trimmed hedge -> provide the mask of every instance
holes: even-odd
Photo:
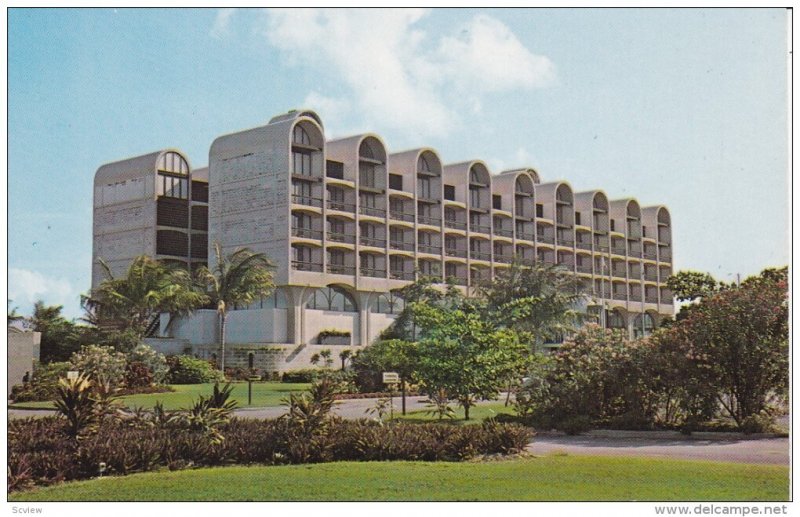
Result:
[[[51,417],[11,420],[8,425],[8,491],[67,481],[91,478],[100,475],[122,475],[164,468],[175,469],[233,464],[262,464],[267,465],[322,462],[346,460],[365,461],[390,460],[459,461],[486,454],[507,454],[522,451],[533,435],[532,431],[521,426],[488,421],[482,425],[467,426],[397,423],[384,425],[370,420],[349,421],[335,418],[308,439],[299,439],[297,427],[287,419],[263,420],[233,418],[218,430],[225,438],[217,443],[211,442],[205,432],[173,427],[167,419],[159,422],[134,415],[122,420],[108,420],[94,432],[76,440],[66,437],[64,420]]]
[[[221,372],[214,367],[209,361],[199,359],[186,355],[168,356],[167,361],[169,368],[167,379],[170,384],[197,384],[224,381],[224,377]]]

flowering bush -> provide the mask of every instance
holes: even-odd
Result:
[[[107,382],[113,387],[119,386],[124,382],[126,370],[126,358],[123,353],[115,351],[112,347],[92,345],[84,345],[80,351],[73,354],[70,360],[71,368],[87,375],[92,379],[99,382]]]
[[[153,383],[160,384],[165,383],[169,369],[164,355],[158,352],[151,347],[145,344],[139,344],[128,354],[127,359],[129,363],[134,362],[142,363],[151,371]]]

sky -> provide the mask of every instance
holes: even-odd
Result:
[[[436,9],[432,10],[82,9],[12,9],[8,11],[8,299],[26,315],[36,300],[62,305],[68,318],[80,317],[79,296],[90,288],[92,249],[92,181],[99,165],[169,147],[181,148],[194,168],[207,165],[209,144],[219,135],[265,124],[271,117],[295,108],[312,108],[321,115],[329,139],[370,131],[382,135],[390,153],[421,146],[435,147],[445,163],[482,158],[494,173],[510,168],[534,167],[544,182],[566,179],[576,192],[600,188],[612,199],[635,197],[642,206],[665,204],[672,215],[675,270],[701,270],[727,281],[789,262],[789,206],[787,66],[787,17],[784,9]]]

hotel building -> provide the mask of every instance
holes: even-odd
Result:
[[[334,350],[370,344],[402,309],[402,302],[390,292],[423,275],[453,282],[469,293],[476,284],[509,267],[515,258],[527,264],[559,264],[584,280],[590,300],[586,309],[597,313],[605,326],[625,329],[633,336],[649,333],[664,317],[674,315],[673,296],[665,284],[673,269],[670,212],[663,206],[641,207],[635,199],[610,200],[602,190],[575,193],[566,181],[542,183],[535,169],[519,169],[492,174],[482,160],[444,164],[435,150],[427,147],[390,154],[379,135],[367,134],[327,141],[321,117],[311,111],[293,111],[272,118],[267,125],[222,136],[211,144],[208,168],[194,170],[178,151],[169,150],[100,167],[95,178],[94,260],[102,258],[119,272],[139,253],[181,262],[191,268],[214,260],[209,243],[220,242],[226,254],[244,246],[267,255],[276,265],[274,295],[230,313],[227,328],[231,364],[266,365],[277,370],[306,367],[317,343]],[[211,357],[217,353],[216,312],[202,310],[168,327],[163,323],[151,342],[163,350]],[[327,337],[325,330],[336,330],[351,336]],[[94,266],[93,287],[102,279]]]

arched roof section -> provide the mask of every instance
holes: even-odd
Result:
[[[123,160],[102,165],[96,172],[94,179],[95,186],[150,176],[155,176],[160,167],[169,167],[171,172],[176,172],[180,173],[191,174],[190,162],[182,152],[172,147],[162,150]]]
[[[313,119],[322,131],[324,128],[321,118],[315,111],[308,109],[302,109],[300,110],[291,110],[284,114],[278,115],[273,117],[269,120],[269,124],[278,123],[304,118]]]
[[[592,190],[574,193],[575,207],[576,209],[588,212],[598,209],[608,211],[608,199],[605,193],[601,190]]]
[[[444,182],[453,185],[464,185],[470,183],[470,172],[475,168],[479,176],[484,179],[487,185],[491,185],[491,177],[488,166],[482,160],[472,160],[458,163],[444,165],[443,172],[443,178]]]
[[[641,217],[641,211],[638,204],[634,198],[622,198],[624,199],[609,200],[609,210],[611,217],[622,220],[626,220],[628,215],[631,211]],[[632,202],[636,205],[629,212],[629,206]]]
[[[529,172],[533,169],[519,169],[515,170],[504,171],[496,175],[492,179],[492,183],[498,194],[501,190],[504,193],[521,193],[533,195],[535,190],[535,181]]]
[[[416,171],[428,172],[441,177],[442,171],[442,166],[441,161],[436,153],[431,150],[423,150],[418,157]]]
[[[360,157],[375,159],[385,164],[387,161],[387,148],[383,140],[379,135],[372,133],[362,133],[364,134],[353,135],[337,139],[329,140],[326,144],[326,153],[328,158],[345,162],[346,163],[356,163]],[[374,157],[369,157],[370,153]]]
[[[359,146],[359,157],[373,159],[385,164],[387,159],[387,155],[385,147],[382,142],[377,137],[369,135],[363,138]]]
[[[406,175],[411,174],[415,174],[420,168],[422,158],[425,158],[429,166],[433,169],[432,172],[442,175],[442,160],[435,149],[427,148],[418,148],[390,154],[389,159],[389,172],[395,174],[401,174]]]
[[[526,168],[512,169],[500,172],[496,177],[507,175],[516,175],[520,173],[525,173],[530,176],[535,185],[541,183],[540,177],[538,171],[531,167]]]
[[[641,219],[642,214],[641,209],[638,203],[635,199],[631,199],[627,204],[626,209],[626,213],[628,217],[633,217],[639,219]]]
[[[470,165],[468,181],[471,183],[477,183],[488,186],[491,186],[491,175],[488,168],[485,163],[478,161]]]
[[[556,199],[559,201],[563,201],[574,205],[574,198],[572,190],[570,186],[566,183],[562,182],[556,189]]]

